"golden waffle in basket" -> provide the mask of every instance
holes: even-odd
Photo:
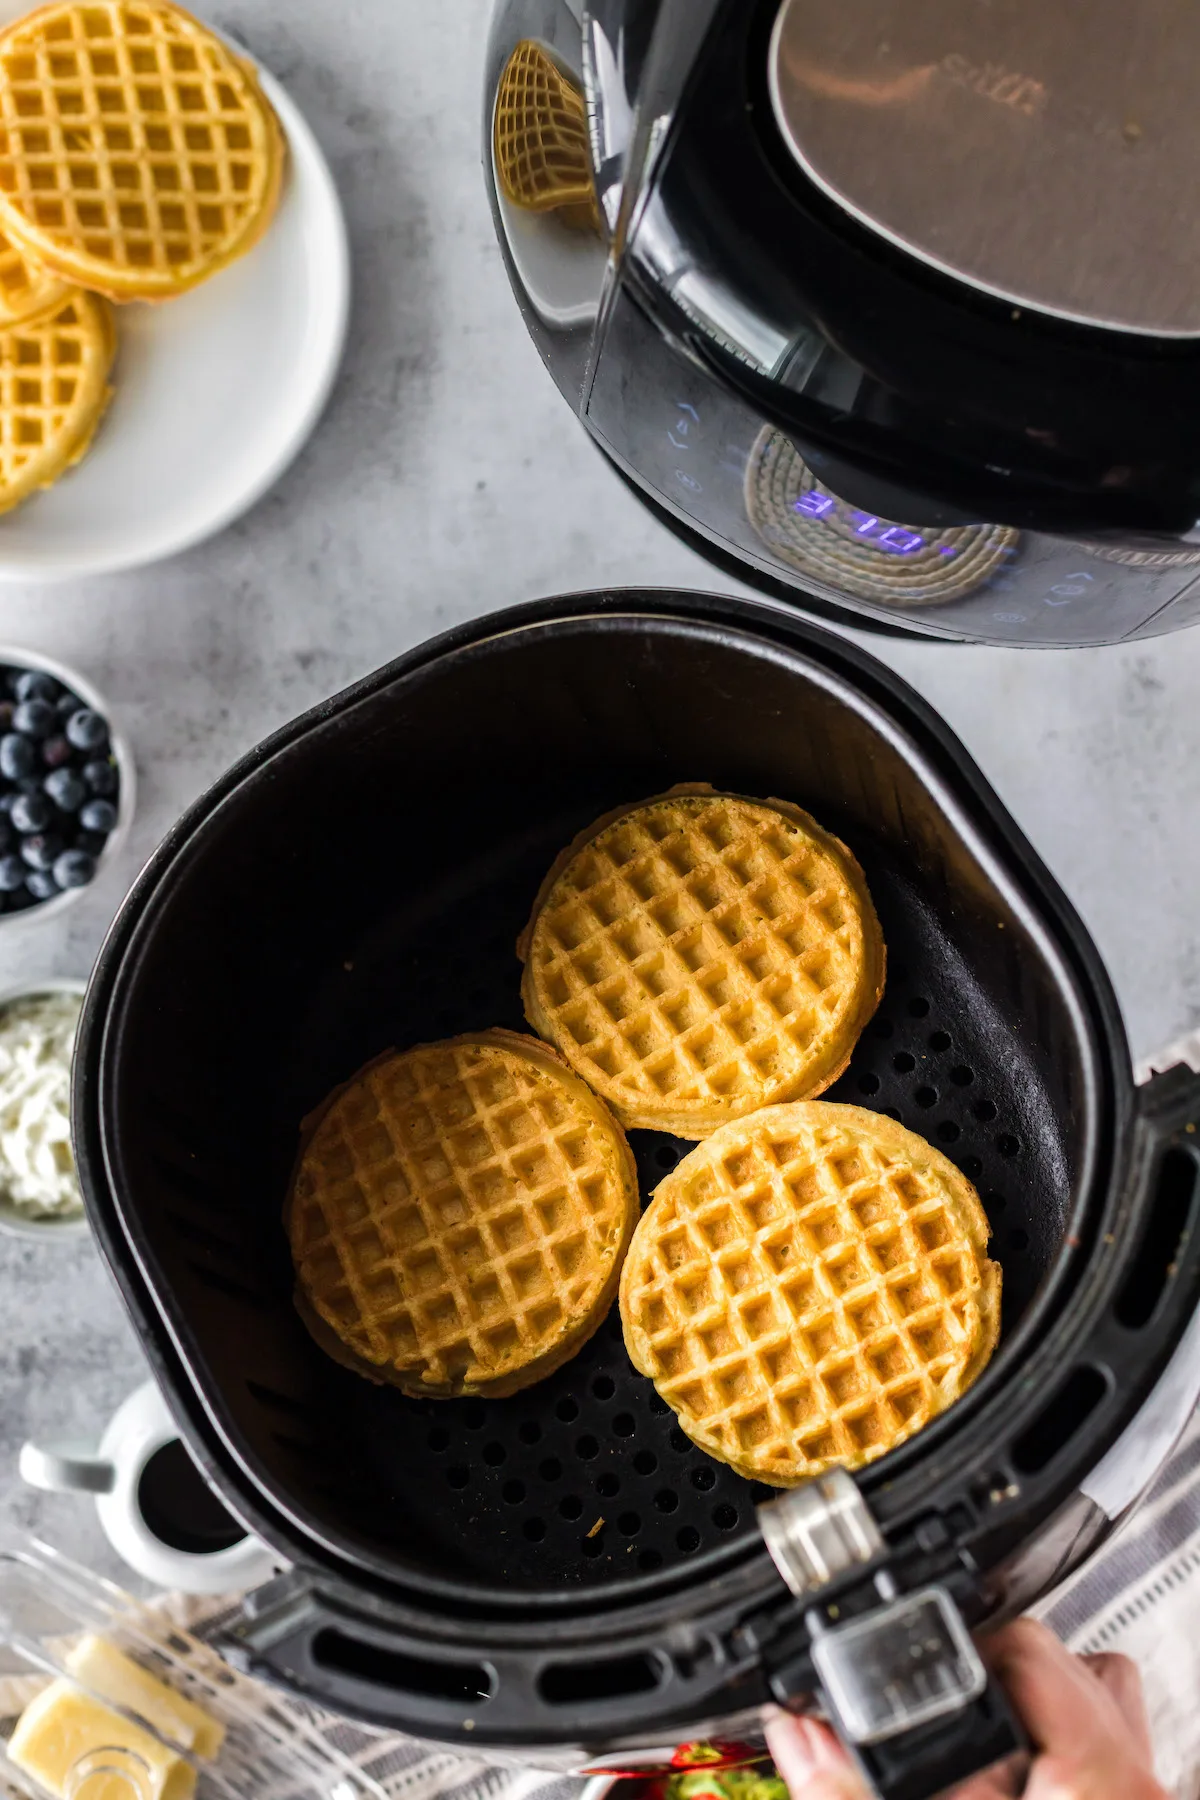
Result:
[[[247,251],[266,228],[278,200],[284,156],[281,132],[252,68],[187,13],[163,0],[69,0],[44,6],[0,32],[0,226],[12,243],[53,273],[119,300],[169,298],[185,291]]]
[[[795,1486],[838,1464],[853,1468],[881,1456],[928,1423],[961,1395],[986,1365],[998,1337],[1001,1272],[986,1256],[989,1226],[973,1186],[946,1157],[892,1119],[856,1107],[806,1102],[771,1107],[721,1129],[687,1155],[659,1186],[634,1235],[621,1283],[621,1315],[629,1357],[675,1411],[683,1430],[708,1453],[748,1478],[779,1486]]]
[[[511,54],[498,86],[493,129],[494,166],[501,190],[512,205],[526,211],[558,213],[564,223],[599,230],[600,218],[592,180],[584,102],[581,93],[541,46],[531,40],[522,40]]]
[[[58,311],[0,331],[0,513],[9,511],[40,488],[46,488],[85,454],[110,397],[108,378],[116,345],[111,311],[104,299],[76,290]]]
[[[570,1358],[597,1329],[616,1294],[620,1269],[639,1211],[636,1169],[624,1135],[601,1102],[542,1043],[507,1031],[491,1030],[384,1056],[361,1070],[309,1123],[284,1214],[298,1279],[297,1306],[322,1347],[360,1372],[420,1396],[509,1395],[548,1375]]]
[[[934,606],[965,598],[983,588],[1013,562],[1021,537],[1015,528],[980,523],[920,530],[875,516],[844,503],[815,476],[785,433],[764,426],[751,449],[744,480],[746,515],[759,537],[782,560],[832,591],[890,607]]]
[[[0,232],[0,330],[58,309],[71,297],[72,285],[36,264]]]
[[[521,989],[527,1019],[608,1103],[621,1123],[697,1138],[764,1105],[821,1093],[839,1076],[884,991],[884,941],[862,872],[850,851],[797,806],[718,793],[703,784],[691,784],[608,815],[580,835],[549,871],[517,950],[526,963]]]

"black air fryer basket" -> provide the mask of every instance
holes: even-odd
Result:
[[[1194,1232],[1200,1083],[1179,1069],[1135,1090],[1114,995],[1086,931],[959,744],[914,692],[848,642],[768,608],[669,592],[584,594],[494,617],[427,644],[282,730],[233,769],[174,829],[126,902],[98,963],[81,1024],[76,1082],[78,1157],[92,1221],[192,1450],[236,1513],[296,1566],[252,1603],[238,1634],[248,1664],[337,1709],[446,1741],[603,1750],[693,1737],[776,1696],[801,1705],[814,1686],[812,1625],[877,1605],[880,1593],[941,1583],[972,1622],[1024,1604],[1077,1562],[1110,1522],[1078,1484],[1148,1398],[1195,1305],[1200,1276]],[[799,802],[847,840],[864,866],[889,945],[888,992],[831,1097],[887,1111],[943,1148],[980,1188],[1004,1273],[1003,1339],[987,1373],[946,1416],[854,1479],[885,1539],[879,1558],[836,1579],[806,1616],[765,1551],[755,1507],[772,1496],[693,1447],[624,1353],[616,1310],[575,1360],[511,1400],[416,1401],[347,1373],[319,1351],[296,1316],[281,1210],[302,1117],[377,1051],[495,1024],[523,1030],[514,942],[551,858],[589,820],[684,779]],[[631,1134],[646,1195],[687,1146],[646,1131]],[[955,1751],[927,1733],[914,1752],[953,1773]]]

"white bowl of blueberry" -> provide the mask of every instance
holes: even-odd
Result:
[[[108,707],[96,691],[75,672],[37,653],[0,646],[0,925],[48,917],[78,898],[118,851],[128,832],[134,805],[133,759],[114,727]]]

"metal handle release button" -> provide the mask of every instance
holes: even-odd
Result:
[[[766,1547],[788,1588],[798,1597],[810,1594],[855,1565],[869,1563],[886,1549],[880,1532],[851,1476],[840,1467],[759,1507],[757,1516]]]

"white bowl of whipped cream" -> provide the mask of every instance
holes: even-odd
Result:
[[[0,991],[0,1233],[25,1237],[78,1237],[88,1230],[71,1148],[70,1125],[71,1059],[85,982],[48,979],[33,985]]]

